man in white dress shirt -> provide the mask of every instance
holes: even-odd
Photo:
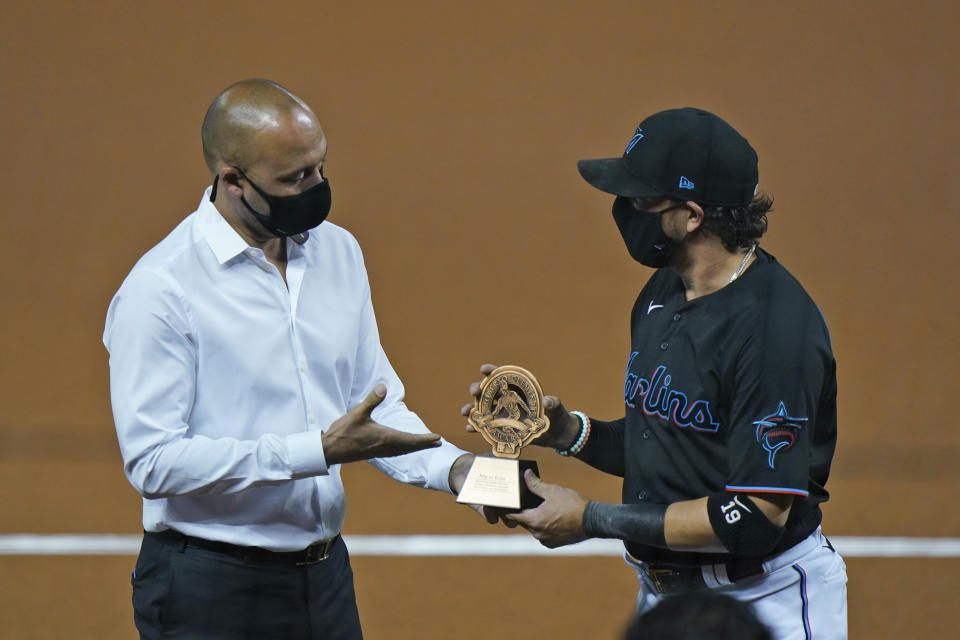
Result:
[[[322,172],[328,144],[314,113],[296,96],[269,80],[245,80],[225,89],[210,106],[202,127],[203,151],[214,180],[197,209],[136,263],[110,304],[103,340],[110,354],[111,399],[126,475],[143,498],[144,541],[133,578],[134,619],[142,638],[361,638],[348,555],[340,536],[346,505],[339,465],[364,459],[398,481],[454,493],[459,490],[473,457],[431,433],[403,403],[404,389],[380,345],[361,248],[348,232],[324,220],[330,207],[330,185]]]

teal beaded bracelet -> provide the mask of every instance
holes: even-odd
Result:
[[[585,445],[590,434],[591,428],[590,418],[580,411],[570,411],[571,414],[577,417],[580,424],[580,429],[578,437],[574,443],[568,448],[564,450],[557,449],[557,453],[562,456],[578,455]]]

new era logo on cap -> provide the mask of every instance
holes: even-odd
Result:
[[[694,189],[695,187],[694,183],[687,178],[681,175],[679,183],[679,189]]]

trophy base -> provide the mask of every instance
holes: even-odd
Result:
[[[538,467],[536,461],[483,457],[478,456],[474,459],[457,499],[458,503],[476,504],[511,510],[522,510],[534,508],[543,502],[542,498],[531,492],[524,481],[523,474],[526,469],[530,469],[539,476]]]

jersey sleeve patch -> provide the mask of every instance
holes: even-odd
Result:
[[[808,418],[791,416],[788,411],[784,402],[780,400],[776,411],[752,422],[756,427],[756,442],[768,453],[767,462],[770,469],[776,470],[777,455],[792,448],[796,442],[799,433],[806,425]]]

